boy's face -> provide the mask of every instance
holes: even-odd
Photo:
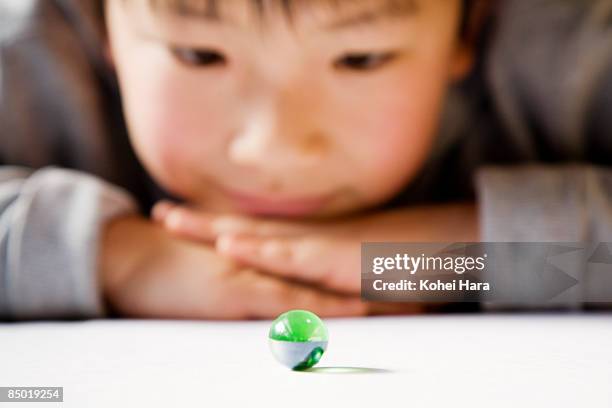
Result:
[[[338,214],[373,206],[389,199],[410,181],[422,165],[430,149],[447,86],[466,69],[467,54],[459,43],[460,0],[426,0],[404,1],[371,0],[323,1],[294,1],[294,9],[288,14],[279,1],[262,2],[266,7],[258,12],[251,0],[219,1],[210,9],[204,0],[192,0],[192,8],[152,7],[149,1],[108,0],[106,10],[112,59],[118,73],[131,137],[138,155],[155,179],[166,189],[192,203],[212,211],[235,212],[275,216],[314,217]]]

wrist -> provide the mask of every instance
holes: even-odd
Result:
[[[131,216],[114,219],[105,226],[102,236],[100,253],[98,265],[103,296],[106,307],[114,314],[116,310],[113,299],[115,299],[126,281],[132,276],[137,269],[142,267],[145,260],[157,251],[163,235],[163,231],[151,221],[139,216]]]

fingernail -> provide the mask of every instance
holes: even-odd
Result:
[[[163,221],[168,214],[174,206],[174,204],[168,201],[161,201],[156,203],[151,212],[151,218],[155,221]]]
[[[216,242],[216,249],[221,253],[232,256],[248,256],[258,254],[261,247],[259,242],[251,237],[231,234],[227,234],[219,237]]]
[[[175,230],[180,230],[184,222],[184,218],[182,212],[178,209],[171,209],[165,217],[164,221],[167,228]]]
[[[227,254],[231,253],[231,251],[234,245],[233,244],[234,240],[232,236],[225,235],[218,238],[216,242],[216,248],[218,252],[222,253]]]

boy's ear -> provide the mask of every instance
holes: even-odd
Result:
[[[480,38],[484,31],[484,27],[496,0],[473,0],[470,10],[468,10],[467,23],[457,46],[452,65],[450,74],[453,81],[459,81],[467,76],[475,65],[476,49]]]
[[[466,44],[462,42],[463,43],[458,44],[450,68],[450,77],[451,81],[456,82],[460,81],[469,75],[475,63],[475,52],[474,47]]]
[[[113,55],[109,39],[107,37],[103,46],[103,55],[104,59],[108,66],[112,68],[114,71],[115,67],[115,64]]]

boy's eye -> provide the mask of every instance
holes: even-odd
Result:
[[[221,53],[211,49],[200,49],[176,47],[172,47],[171,50],[172,55],[180,62],[189,66],[198,67],[208,67],[221,65],[225,65],[227,61],[226,57]]]
[[[337,69],[359,71],[368,71],[377,69],[392,61],[397,55],[391,51],[386,53],[353,53],[345,54],[334,62],[334,65]]]

